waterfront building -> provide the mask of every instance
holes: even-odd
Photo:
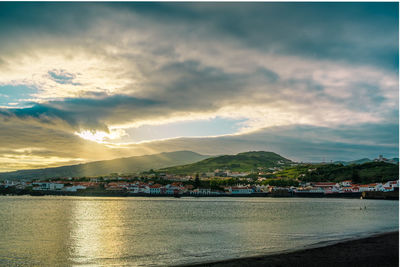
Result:
[[[343,187],[350,187],[352,184],[352,180],[345,180],[341,182],[340,181],[340,185]]]
[[[161,194],[161,187],[163,187],[159,184],[156,184],[149,186],[149,193],[152,194]]]
[[[253,189],[251,187],[245,186],[237,186],[233,187],[230,187],[229,189],[229,193],[232,194],[249,194],[253,193]]]
[[[358,185],[359,189],[359,192],[362,192],[375,191],[373,190],[368,186],[370,185]]]
[[[62,189],[63,191],[72,192],[77,192],[78,190],[82,190],[86,189],[86,187],[81,185],[74,185],[72,186],[66,186]]]
[[[383,187],[387,187],[398,188],[399,186],[399,181],[397,180],[393,180],[395,181],[389,181],[384,184],[383,183]]]
[[[36,190],[61,190],[64,186],[64,184],[57,183],[41,182],[36,182],[32,183],[33,188],[31,189]]]

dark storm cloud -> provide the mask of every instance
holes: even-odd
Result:
[[[120,122],[130,118],[146,116],[146,111],[152,114],[151,110],[156,110],[158,106],[162,104],[161,102],[147,99],[140,99],[123,95],[105,96],[94,98],[72,98],[61,101],[50,101],[44,104],[34,103],[32,107],[27,108],[9,109],[0,109],[0,117],[7,119],[11,119],[15,117],[19,119],[27,119],[25,120],[35,119],[45,124],[53,124],[55,118],[65,122],[70,126],[76,129],[81,127],[86,128],[102,129],[108,131],[105,121],[114,119]]]
[[[299,55],[319,59],[341,60],[382,66],[388,68],[398,68],[398,3],[228,3],[83,3],[1,3],[0,14],[0,32],[3,37],[20,34],[48,33],[53,35],[74,34],[81,31],[85,32],[89,27],[95,25],[101,19],[111,19],[112,11],[129,13],[140,18],[135,26],[146,28],[145,24],[151,21],[151,26],[178,25],[176,29],[180,34],[199,35],[203,38],[212,40],[216,38],[240,44],[245,47],[249,47],[275,53]],[[121,27],[133,27],[129,22],[122,22]]]
[[[143,93],[149,97],[157,99],[168,99],[170,103],[176,107],[186,106],[189,110],[191,105],[194,108],[203,107],[203,109],[207,106],[211,108],[218,100],[226,97],[229,98],[233,96],[242,95],[242,91],[247,85],[250,79],[259,75],[237,74],[235,75],[226,73],[220,69],[212,67],[204,67],[196,61],[186,61],[184,62],[179,62],[163,65],[160,69],[154,70],[148,74],[152,76],[152,80],[147,86]]]
[[[59,34],[73,33],[79,30],[83,30],[91,24],[96,22],[96,10],[91,9],[92,5],[93,4],[81,3],[41,3],[4,2],[0,4],[0,19],[2,23],[0,23],[0,32],[5,35],[1,37],[10,36],[8,35],[15,36],[19,34],[29,34],[31,35],[45,33],[58,35]]]
[[[133,12],[150,16],[165,23],[187,23],[191,25],[190,29],[197,33],[207,33],[209,38],[227,38],[231,41],[240,43],[244,46],[258,49],[269,52],[298,55],[321,59],[340,60],[378,65],[388,68],[398,68],[398,3],[237,3],[202,3],[190,4],[152,3],[137,5],[121,4],[111,5],[111,7],[130,8]]]

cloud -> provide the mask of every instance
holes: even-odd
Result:
[[[54,81],[60,84],[66,84],[77,85],[81,85],[78,83],[74,83],[73,81],[76,77],[76,75],[72,73],[69,73],[64,70],[60,69],[62,70],[53,70],[48,72],[48,73]]]
[[[157,153],[164,151],[191,150],[200,153],[209,155],[232,154],[252,150],[261,150],[272,151],[296,161],[351,160],[367,157],[374,158],[381,153],[387,157],[396,157],[398,153],[398,124],[372,124],[344,125],[337,127],[318,127],[310,125],[301,125],[279,126],[262,129],[248,134],[201,138],[175,138],[144,143],[106,144],[101,144],[83,139],[59,129],[44,128],[33,121],[18,121],[13,120],[0,122],[6,127],[0,127],[0,157],[3,163],[0,167],[0,171],[9,171],[19,169],[40,168],[52,166],[59,166],[83,162]]]
[[[259,146],[267,149],[272,142],[277,151],[288,144],[304,152],[307,146],[317,154],[323,152],[315,149],[309,138],[323,136],[335,138],[346,136],[340,129],[360,134],[356,125],[372,125],[362,130],[374,132],[356,151],[378,151],[379,147],[373,144],[377,135],[385,130],[380,125],[398,125],[398,3],[146,3],[0,3],[0,98],[8,98],[1,102],[0,119],[7,127],[0,132],[0,137],[9,140],[12,131],[22,130],[11,149],[22,149],[35,147],[33,140],[51,143],[39,151],[53,151],[62,138],[75,149],[80,145],[97,147],[98,154],[107,157],[173,149],[172,143],[178,148],[188,146],[183,140],[190,140],[196,144],[201,140],[203,151],[208,145],[222,150],[232,143],[232,151],[255,149]],[[122,143],[135,140],[134,133],[139,132],[138,127],[165,126],[180,122],[217,118],[241,121],[240,127],[235,127],[235,136],[205,139],[179,139],[162,142],[169,145],[132,145],[135,151],[127,151]],[[82,156],[69,152],[61,157],[73,161],[78,158],[87,161],[94,156],[78,149]],[[284,131],[274,134],[274,127],[295,133],[308,134],[304,144],[298,137],[288,137]],[[339,139],[337,145],[344,144],[343,153],[351,153],[350,141]],[[333,139],[321,141],[327,150],[335,151]],[[12,88],[25,88],[23,96]],[[16,108],[7,103],[20,103]],[[267,135],[259,134],[269,128]],[[9,88],[3,96],[2,88]],[[388,147],[382,143],[380,147],[384,150]],[[54,141],[49,141],[52,135],[56,136]]]
[[[66,98],[37,103],[31,107],[22,109],[8,109],[2,113],[22,118],[29,116],[47,123],[52,119],[61,119],[75,129],[100,129],[104,131],[117,125],[139,126],[145,124],[157,123],[164,120],[179,120],[183,117],[196,116],[203,118],[219,116],[229,118],[248,118],[246,130],[254,130],[269,126],[291,124],[297,122],[319,125],[364,122],[378,122],[390,119],[388,115],[394,110],[398,110],[396,95],[398,95],[395,75],[387,74],[379,70],[363,67],[338,66],[333,64],[329,67],[323,67],[323,63],[302,61],[303,77],[296,77],[296,70],[290,71],[291,67],[285,68],[285,64],[280,65],[273,71],[267,68],[258,68],[255,72],[234,74],[223,68],[207,67],[196,61],[186,61],[164,65],[152,70],[148,75],[151,79],[130,95],[85,92],[84,97]],[[316,71],[320,67],[325,69]]]

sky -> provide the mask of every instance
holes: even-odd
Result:
[[[366,157],[375,158],[382,154],[386,157],[397,157],[399,146],[399,3],[284,3],[202,3],[66,3],[2,2],[0,9],[0,171],[52,167],[106,159],[181,150],[189,150],[208,155],[232,154],[252,150],[273,151],[295,161],[353,160]]]

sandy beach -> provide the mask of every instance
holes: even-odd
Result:
[[[337,267],[350,266],[369,266],[373,267],[380,266],[399,266],[399,232],[391,232],[360,239],[347,241],[321,247],[304,249],[292,252],[263,256],[258,256],[207,263],[188,265],[189,266],[211,266],[215,267],[232,266],[269,266],[273,267],[296,266],[333,266]]]

